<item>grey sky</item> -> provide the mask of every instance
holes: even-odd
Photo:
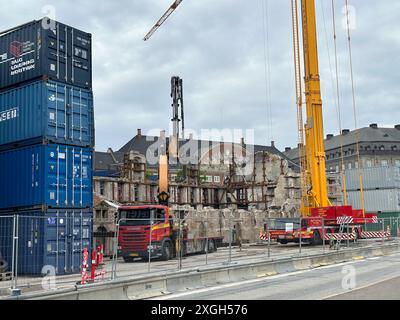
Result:
[[[93,34],[96,150],[118,149],[136,133],[136,128],[141,128],[144,133],[152,129],[167,129],[171,118],[170,79],[171,75],[180,75],[184,81],[186,117],[186,126],[196,130],[212,128],[255,128],[255,143],[268,144],[273,138],[280,149],[297,144],[297,132],[294,87],[290,0],[185,0],[166,24],[147,43],[141,40],[173,0],[125,0],[115,1],[93,0],[81,1],[3,0],[0,4],[0,29],[5,29],[43,16],[42,7],[49,4],[55,7],[57,20],[84,30]],[[352,34],[355,79],[359,126],[365,126],[373,122],[391,126],[400,122],[398,98],[400,94],[400,24],[398,20],[400,5],[398,0],[373,1],[369,0],[349,0],[355,9],[356,27]],[[320,66],[324,107],[325,133],[338,133],[337,113],[335,108],[332,78],[328,55],[330,55],[332,69],[334,61],[330,0],[317,0]],[[341,27],[343,0],[335,0],[337,13],[339,64],[343,128],[354,129],[346,33]],[[268,133],[267,107],[265,94],[262,1],[269,4],[270,87],[272,115],[272,137]],[[323,10],[328,38],[324,29]]]

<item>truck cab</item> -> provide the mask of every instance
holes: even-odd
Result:
[[[169,260],[173,255],[173,245],[174,241],[173,226],[173,219],[167,206],[155,205],[146,205],[144,206],[123,206],[119,208],[118,213],[119,232],[118,239],[121,254],[125,262],[130,262],[137,258],[147,259],[150,251],[152,258],[160,258],[164,260]]]

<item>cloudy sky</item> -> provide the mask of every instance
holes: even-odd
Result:
[[[94,84],[96,132],[96,149],[103,152],[109,147],[117,150],[141,128],[144,133],[168,129],[171,116],[170,79],[173,74],[184,78],[186,126],[197,131],[213,128],[255,129],[255,143],[268,144],[274,139],[280,149],[297,144],[297,130],[294,87],[290,0],[184,0],[172,17],[158,31],[149,42],[144,42],[142,38],[173,0],[79,0],[21,0],[5,1],[0,1],[0,29],[5,29],[43,16],[49,5],[54,7],[57,20],[93,34]],[[398,0],[351,0],[354,28],[352,32],[358,127],[374,122],[388,127],[400,122],[399,99],[400,93],[400,23],[398,19],[400,4]],[[335,104],[334,61],[331,0],[317,0],[320,68],[324,106],[325,133],[337,133],[339,129]],[[342,128],[354,129],[346,31],[342,26],[344,0],[335,0],[338,35],[338,47],[340,98],[342,110]],[[268,21],[268,32],[263,32],[263,21]],[[265,56],[264,38],[267,48]]]

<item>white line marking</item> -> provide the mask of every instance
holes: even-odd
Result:
[[[226,284],[218,286],[192,290],[186,292],[170,294],[164,296],[156,297],[147,300],[167,300],[181,297],[194,294],[200,294],[206,292],[214,291],[233,287],[237,286],[250,284],[282,278],[290,276],[297,275],[309,272],[320,269],[327,269],[360,262],[363,260],[353,261],[336,264],[320,267],[307,269],[289,273],[280,274],[272,276],[268,276],[257,279],[248,280]]]
[[[343,295],[352,292],[364,289],[378,284],[386,281],[390,281],[391,280],[399,277],[398,275],[396,276],[384,279],[382,279],[373,283],[369,284],[356,288],[355,289],[344,292],[339,293],[330,295],[323,298],[320,300],[325,300],[333,297]]]

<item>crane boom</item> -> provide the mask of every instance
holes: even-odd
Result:
[[[299,141],[300,163],[302,174],[302,198],[301,211],[303,216],[310,215],[311,209],[314,208],[331,206],[328,196],[324,145],[322,105],[318,59],[317,36],[315,5],[315,0],[292,0],[292,11],[293,25],[296,89]],[[302,95],[300,59],[298,14],[297,1],[301,1],[301,8],[304,63],[304,76],[306,108],[306,122],[303,128],[302,113]],[[183,0],[175,0],[174,2],[165,13],[144,38],[146,42],[176,9]]]
[[[318,59],[317,36],[315,6],[315,0],[301,0],[302,14],[302,20],[304,61],[306,108],[307,117],[305,127],[305,136],[306,144],[305,148],[306,160],[306,168],[309,173],[311,185],[308,191],[308,202],[302,215],[308,215],[311,208],[331,206],[328,196],[327,188],[323,128],[322,105]]]
[[[182,1],[183,0],[175,0],[167,10],[164,14],[156,23],[152,28],[146,35],[143,39],[145,41],[147,41],[158,29],[168,18],[175,10],[179,5]]]

